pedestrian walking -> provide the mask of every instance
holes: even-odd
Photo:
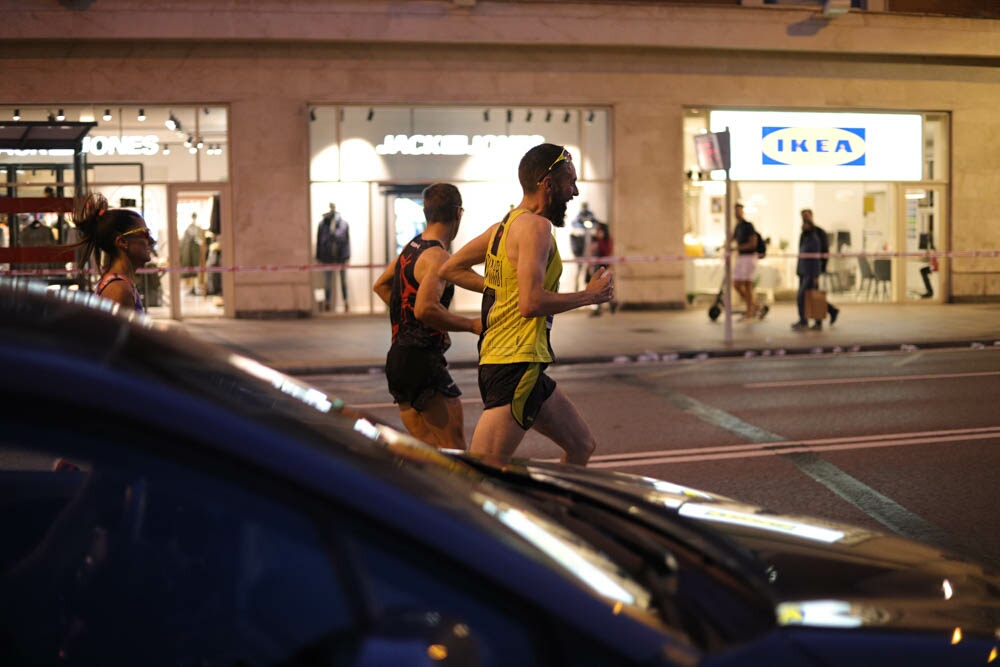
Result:
[[[816,330],[822,330],[822,319],[815,319],[814,324],[810,327],[806,315],[805,301],[807,291],[819,288],[819,276],[825,272],[828,250],[828,243],[825,231],[815,225],[812,209],[803,209],[801,213],[802,225],[799,247],[799,258],[797,264],[797,274],[799,278],[799,286],[797,295],[798,321],[791,326],[793,330],[801,331],[809,328]],[[827,311],[830,316],[830,324],[833,325],[839,317],[840,310],[827,302]]]

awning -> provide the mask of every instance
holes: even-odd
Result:
[[[44,149],[48,150],[63,149],[75,149],[91,129],[96,126],[97,122],[46,122],[42,121],[8,122],[0,121],[0,149],[7,150],[21,150]]]

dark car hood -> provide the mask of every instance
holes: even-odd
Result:
[[[724,535],[733,552],[750,552],[755,560],[744,576],[765,578],[778,624],[820,627],[872,627],[933,630],[993,637],[1000,631],[1000,573],[916,542],[857,527],[804,516],[780,515],[715,494],[646,477],[535,461],[500,464],[456,453],[490,476],[522,475],[620,508],[631,518],[653,524],[661,522],[708,525],[713,533]]]

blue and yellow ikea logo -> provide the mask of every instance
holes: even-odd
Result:
[[[762,165],[818,166],[864,166],[866,153],[866,128],[776,127],[762,127]]]

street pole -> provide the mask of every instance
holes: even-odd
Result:
[[[725,313],[724,328],[724,341],[728,344],[732,342],[732,319],[731,296],[732,283],[731,238],[732,212],[730,171],[727,165],[726,171],[725,222],[724,261],[724,288],[723,292]]]

